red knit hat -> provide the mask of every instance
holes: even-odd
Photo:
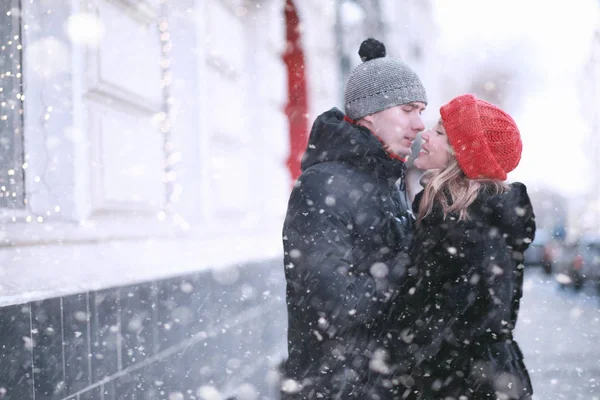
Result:
[[[445,105],[441,107],[440,112],[443,124],[461,170],[471,179],[482,178],[497,179],[503,181],[507,179],[507,173],[515,169],[521,159],[522,144],[518,127],[510,116],[496,106],[485,101],[477,99],[472,95],[468,94],[457,97]]]

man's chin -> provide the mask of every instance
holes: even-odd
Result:
[[[400,157],[408,157],[412,155],[412,151],[409,147],[408,149],[405,147],[400,147],[397,149],[393,149],[394,153]]]
[[[413,153],[409,152],[408,153],[404,150],[400,150],[402,151],[394,151],[394,152],[397,156],[402,158],[409,159],[412,154]]]

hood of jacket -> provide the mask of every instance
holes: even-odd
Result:
[[[405,167],[402,161],[392,158],[388,155],[377,137],[366,128],[349,122],[344,118],[345,114],[336,108],[334,108],[318,116],[312,127],[306,151],[303,157],[301,165],[302,171],[320,163],[335,161],[347,163],[364,170],[374,170],[379,175],[390,177],[400,177]]]
[[[510,185],[510,190],[501,194],[487,196],[483,195],[481,200],[474,205],[474,211],[480,215],[484,221],[488,222],[492,227],[497,227],[505,238],[507,243],[514,251],[523,252],[526,250],[534,239],[536,227],[535,222],[535,217],[532,205],[526,189],[525,185],[517,182]]]

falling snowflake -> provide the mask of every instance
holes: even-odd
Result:
[[[223,400],[223,396],[221,395],[220,391],[213,386],[208,385],[204,385],[198,388],[196,393],[200,400]]]
[[[370,269],[370,272],[373,277],[381,279],[387,276],[389,272],[389,269],[386,264],[381,262],[376,262],[378,263],[373,264]]]
[[[69,17],[66,24],[66,29],[68,37],[74,44],[95,47],[99,45],[104,35],[104,26],[96,15],[87,13],[78,13]]]
[[[295,380],[291,379],[287,379],[282,382],[281,386],[281,390],[285,393],[292,394],[299,393],[302,389],[302,387],[300,383]]]

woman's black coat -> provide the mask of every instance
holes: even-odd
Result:
[[[418,226],[410,251],[411,263],[410,274],[391,314],[392,327],[391,342],[396,364],[396,373],[392,382],[397,383],[400,391],[412,385],[418,398],[429,399],[464,396],[468,399],[527,399],[532,393],[532,387],[519,346],[513,337],[523,286],[523,253],[534,238],[535,220],[531,204],[524,184],[514,183],[508,192],[496,196],[483,192],[469,208],[470,219],[459,221],[457,215],[449,214],[445,219],[439,205]],[[418,195],[415,204],[421,200]]]

